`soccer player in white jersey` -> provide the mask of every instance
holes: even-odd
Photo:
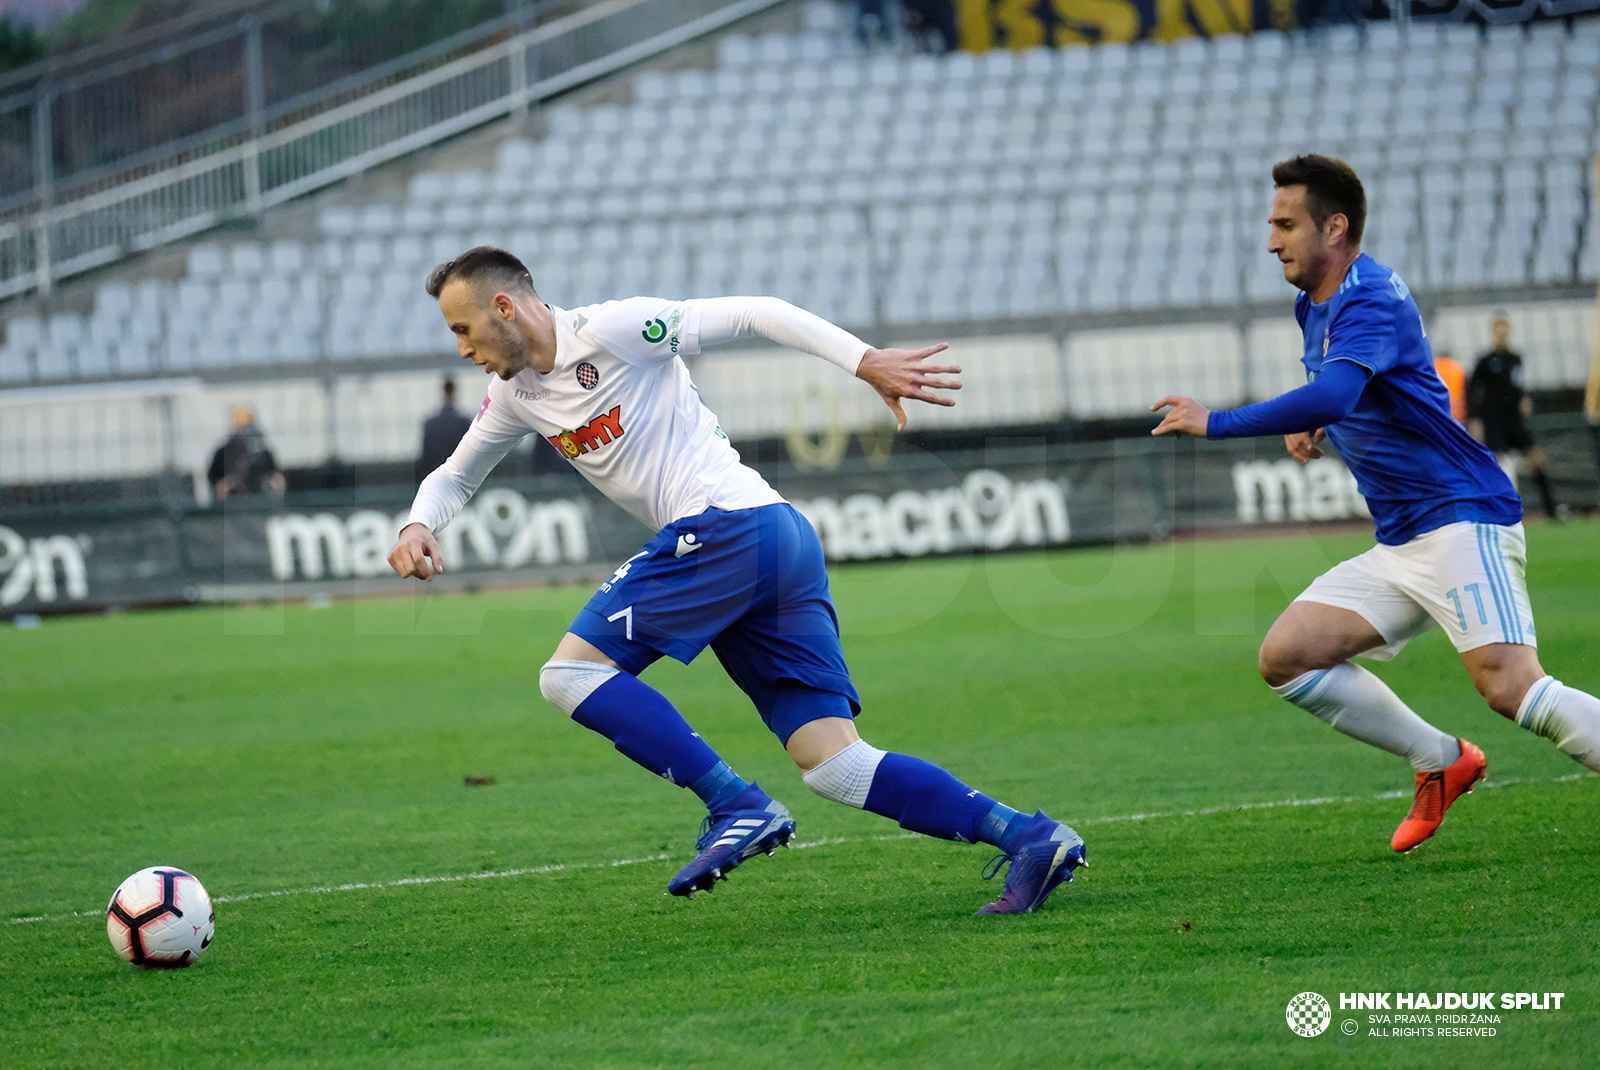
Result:
[[[860,701],[846,667],[819,540],[810,524],[752,469],[744,465],[695,389],[682,358],[710,345],[754,334],[831,361],[877,388],[904,427],[903,397],[947,406],[954,402],[929,390],[957,389],[959,383],[935,377],[961,370],[927,363],[944,345],[913,351],[873,349],[844,330],[778,299],[761,297],[674,301],[642,297],[567,310],[545,305],[523,263],[504,250],[480,246],[435,269],[428,282],[463,356],[494,375],[485,403],[455,452],[423,482],[389,561],[402,576],[428,579],[444,567],[434,533],[451,519],[510,448],[531,432],[549,441],[591,484],[658,533],[601,584],[539,673],[543,696],[645,769],[698,794],[710,811],[696,857],[668,882],[672,895],[710,889],[746,858],[788,842],[796,827],[786,807],[730,769],[664,696],[636,677],[662,655],[688,663],[709,645],[794,760],[808,788],[825,798],[893,818],[907,829],[946,839],[994,844],[1009,863],[1002,895],[978,913],[1023,913],[1034,909],[1085,860],[1082,838],[1041,811],[1028,816],[983,795],[930,762],[870,747],[855,731]]]
[[[1172,407],[1154,431],[1214,438],[1283,434],[1289,454],[1302,463],[1321,456],[1320,442],[1330,440],[1354,476],[1375,521],[1377,546],[1317,578],[1273,624],[1260,651],[1259,670],[1277,694],[1348,735],[1408,759],[1416,771],[1414,804],[1392,838],[1393,849],[1406,852],[1435,833],[1451,803],[1485,775],[1483,751],[1426,723],[1374,674],[1351,663],[1351,657],[1391,660],[1410,640],[1437,624],[1449,635],[1474,683],[1493,710],[1547,739],[1588,768],[1600,771],[1600,699],[1550,677],[1540,665],[1524,575],[1526,553],[1520,499],[1491,454],[1452,418],[1447,390],[1436,374],[1418,308],[1400,277],[1359,250],[1367,211],[1363,186],[1349,164],[1312,154],[1276,164],[1268,250],[1280,259],[1286,279],[1302,291],[1295,302],[1309,384],[1269,401],[1214,413],[1187,397],[1165,396],[1151,408]]]

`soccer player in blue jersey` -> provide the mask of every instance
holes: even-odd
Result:
[[[1260,651],[1259,670],[1278,695],[1355,738],[1409,759],[1416,772],[1414,804],[1392,839],[1393,849],[1406,852],[1435,833],[1451,803],[1484,776],[1487,761],[1478,747],[1427,724],[1374,674],[1350,662],[1353,656],[1389,661],[1413,638],[1437,624],[1448,633],[1478,690],[1495,711],[1555,743],[1565,754],[1600,772],[1600,700],[1546,674],[1537,657],[1534,625],[1524,581],[1525,551],[1521,500],[1489,451],[1452,418],[1447,390],[1433,371],[1430,348],[1416,303],[1399,276],[1359,250],[1367,210],[1364,190],[1352,167],[1326,156],[1308,155],[1275,164],[1268,250],[1280,258],[1286,279],[1301,290],[1294,308],[1303,333],[1308,384],[1274,399],[1228,411],[1209,411],[1189,397],[1165,396],[1151,408],[1171,407],[1153,433],[1222,438],[1283,434],[1290,455],[1302,463],[1321,456],[1320,442],[1331,441],[1354,476],[1375,521],[1377,546],[1318,577],[1273,624]]]

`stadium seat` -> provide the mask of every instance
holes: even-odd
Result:
[[[273,273],[286,276],[297,274],[305,269],[307,261],[305,248],[301,242],[292,240],[280,240],[273,243],[268,252],[268,269]]]
[[[0,377],[10,381],[24,381],[34,377],[33,363],[38,349],[45,343],[44,321],[34,316],[16,316],[7,321],[4,354],[4,362],[0,364]]]
[[[450,182],[448,176],[437,172],[423,172],[414,176],[409,185],[409,197],[411,201],[430,204],[446,200],[450,195]]]
[[[215,279],[224,274],[227,266],[221,248],[211,244],[201,244],[193,247],[190,251],[188,259],[189,275],[194,278]]]
[[[133,290],[126,283],[116,282],[108,282],[97,288],[95,298],[95,313],[97,317],[123,319],[130,313],[133,307]]]
[[[344,206],[334,206],[325,209],[319,214],[318,223],[323,234],[331,238],[349,237],[356,232],[357,222],[355,210]]]

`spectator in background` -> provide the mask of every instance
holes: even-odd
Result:
[[[1533,412],[1533,403],[1522,387],[1522,357],[1509,348],[1511,326],[1505,312],[1497,312],[1491,326],[1494,348],[1480,357],[1475,366],[1468,387],[1468,431],[1487,446],[1515,485],[1518,456],[1526,465],[1539,490],[1546,517],[1558,517],[1543,451],[1535,442],[1525,422]]]
[[[471,418],[458,411],[455,406],[456,387],[453,379],[447,377],[442,384],[442,407],[424,422],[421,453],[415,467],[415,480],[420,484],[423,479],[448,458],[471,425]]]
[[[1448,350],[1439,350],[1433,361],[1435,370],[1449,392],[1451,413],[1458,423],[1465,424],[1467,419],[1466,374],[1464,368]]]
[[[915,40],[928,42],[930,30],[936,31],[942,43],[942,52],[955,52],[959,47],[959,36],[956,24],[956,14],[954,0],[903,0],[907,26]]]
[[[249,405],[238,405],[231,412],[229,438],[214,453],[208,472],[208,480],[217,499],[252,494],[267,493],[281,497],[286,489],[286,480],[266,443],[264,434],[255,423],[255,413]]]

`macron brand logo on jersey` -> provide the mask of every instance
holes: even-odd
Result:
[[[609,411],[596,417],[587,424],[574,430],[567,430],[549,438],[551,443],[571,458],[575,458],[621,437],[625,432],[620,420],[621,405],[617,405]]]
[[[683,533],[678,536],[675,553],[675,557],[680,558],[691,552],[699,550],[703,544],[694,533]]]

